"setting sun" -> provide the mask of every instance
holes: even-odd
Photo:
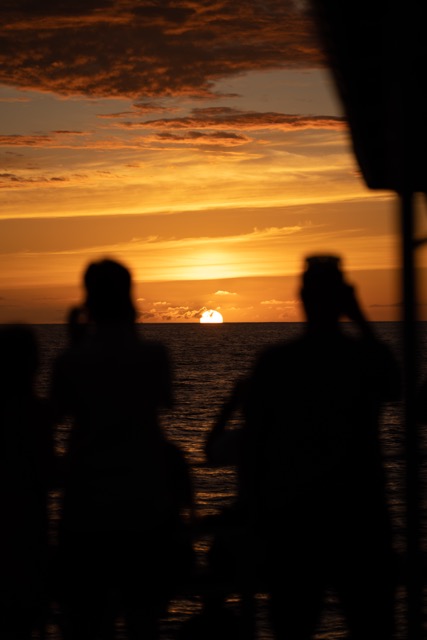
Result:
[[[202,314],[200,318],[200,323],[223,323],[223,317],[221,313],[215,310],[207,310],[202,313]]]

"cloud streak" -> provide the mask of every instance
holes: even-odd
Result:
[[[286,131],[318,130],[318,129],[343,131],[346,127],[344,118],[336,116],[330,116],[318,115],[310,116],[280,113],[244,111],[228,107],[195,108],[191,116],[180,118],[160,119],[150,120],[138,123],[130,122],[123,123],[123,127],[134,128],[187,129],[203,129],[226,130],[232,129],[255,130],[266,130],[270,129]]]
[[[202,145],[213,145],[230,146],[234,147],[246,144],[252,141],[251,137],[231,132],[208,132],[190,131],[184,134],[174,134],[166,132],[157,134],[150,137],[147,141],[173,144]]]
[[[308,130],[321,130],[342,131],[346,126],[342,117],[326,116],[302,116],[279,113],[248,112],[226,107],[194,109],[192,115],[187,117],[131,122],[114,123],[111,131],[105,129],[101,132],[70,130],[57,130],[41,134],[16,134],[0,135],[0,147],[11,148],[23,147],[32,148],[63,149],[134,149],[149,148],[154,144],[187,145],[215,145],[236,147],[252,142],[253,138],[244,133],[249,132],[272,130],[288,132]],[[148,131],[143,135],[137,135],[141,131]],[[113,114],[113,119],[119,114]]]

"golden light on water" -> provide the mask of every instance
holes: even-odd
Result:
[[[204,311],[200,318],[200,323],[223,323],[223,317],[221,313],[215,310],[208,310]]]

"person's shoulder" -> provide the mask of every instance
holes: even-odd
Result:
[[[394,353],[390,345],[382,339],[373,334],[368,336],[358,336],[346,335],[345,337],[346,341],[350,348],[362,355],[370,357],[371,354],[375,354],[386,357],[394,358]]]
[[[297,338],[271,344],[265,347],[260,351],[255,359],[251,374],[249,378],[249,388],[248,393],[251,394],[254,388],[262,387],[267,388],[274,382],[286,375],[294,368],[294,364],[299,361],[301,354],[301,349],[300,340]]]
[[[301,350],[304,345],[304,341],[302,337],[297,337],[297,338],[285,340],[265,346],[259,353],[257,359],[259,364],[271,363],[284,360]]]
[[[172,442],[167,438],[164,439],[163,447],[166,455],[169,461],[178,465],[182,465],[187,466],[187,461],[184,453],[181,447],[176,444]]]
[[[163,342],[155,340],[138,339],[137,346],[139,356],[141,360],[151,364],[165,367],[166,366],[170,366],[170,362],[171,358],[169,349]]]
[[[168,349],[166,345],[162,342],[158,340],[142,338],[138,338],[138,342],[139,348],[147,353],[154,354],[164,354],[168,353]]]
[[[192,477],[189,464],[183,450],[176,444],[165,438],[164,445],[164,451],[166,464],[170,474],[176,484],[175,489],[182,490],[183,485],[185,487],[184,492],[191,494]]]

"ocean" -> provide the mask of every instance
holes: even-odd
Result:
[[[181,447],[191,468],[199,516],[210,516],[220,513],[223,508],[232,504],[236,493],[236,476],[232,467],[212,468],[206,464],[203,448],[206,438],[225,399],[232,389],[235,382],[249,372],[256,356],[264,346],[295,337],[303,330],[303,323],[225,323],[221,324],[142,324],[137,327],[143,337],[162,341],[169,348],[174,368],[175,407],[163,418],[163,426],[170,439]],[[402,405],[397,401],[386,406],[382,416],[381,433],[384,455],[384,464],[387,471],[389,499],[392,511],[396,550],[403,550],[405,537],[404,452],[404,423]],[[38,390],[42,396],[47,395],[52,364],[66,344],[66,325],[34,325],[41,353],[41,365],[38,380]],[[177,626],[200,609],[200,597],[196,594],[172,600],[167,619],[162,622],[163,638],[170,640]],[[345,638],[346,628],[332,593],[326,602],[325,611],[316,638]],[[401,323],[372,323],[377,335],[390,345],[401,361]],[[261,594],[256,598],[257,636],[258,640],[269,640],[273,637],[267,620],[265,595]],[[419,323],[420,378],[426,374],[427,346],[427,323]],[[399,640],[405,638],[405,595],[403,587],[398,594],[396,609]],[[59,517],[60,496],[54,491],[49,499],[53,534]],[[65,450],[69,424],[58,425],[56,444],[59,454]],[[201,537],[195,546],[201,564],[210,541],[209,536]],[[49,640],[61,640],[53,619],[49,629]],[[424,434],[421,432],[421,449],[424,475],[426,444]],[[230,598],[229,608],[238,607],[238,596]],[[343,330],[353,331],[349,323]],[[240,419],[236,416],[235,427]]]

